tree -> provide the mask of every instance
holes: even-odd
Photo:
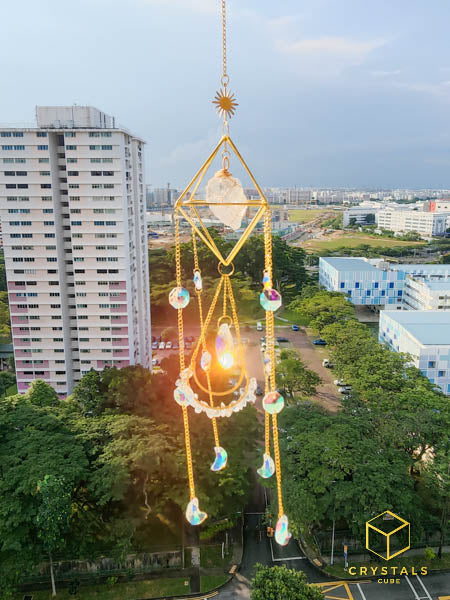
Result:
[[[43,407],[46,406],[57,406],[60,401],[56,391],[48,384],[43,380],[39,379],[35,379],[31,384],[26,393],[25,396],[32,404]]]
[[[297,571],[284,567],[267,567],[257,563],[256,568],[256,572],[251,582],[252,589],[251,594],[251,600],[323,600],[323,595],[320,590],[316,587],[307,583],[306,575],[301,571]]]
[[[298,352],[290,350],[283,350],[280,355],[280,361],[278,365],[276,374],[277,380],[277,386],[290,396],[293,401],[295,393],[308,397],[313,396],[316,392],[316,388],[322,381],[318,374],[308,368],[300,358]]]
[[[38,536],[43,542],[44,547],[48,553],[50,565],[50,570],[52,590],[52,595],[56,597],[56,590],[53,566],[53,553],[59,549],[64,543],[65,535],[69,527],[69,522],[71,510],[71,494],[63,478],[52,475],[46,475],[42,481],[38,482],[37,490],[40,494],[41,500],[36,519],[38,530]]]
[[[92,368],[88,373],[86,373],[75,387],[73,391],[73,398],[80,406],[84,415],[97,415],[102,412],[103,402],[102,378],[100,374]]]
[[[163,341],[167,341],[171,340],[178,339],[178,332],[176,328],[174,327],[167,327],[162,331],[161,336]]]
[[[0,374],[0,394],[1,396],[6,395],[8,388],[16,383],[16,378],[14,374],[8,371],[1,371]]]
[[[353,306],[345,297],[342,293],[336,292],[329,292],[321,290],[312,296],[304,298],[298,298],[289,304],[289,309],[295,312],[300,316],[305,316],[310,319],[310,325],[321,333],[324,327],[330,324],[341,321],[346,321],[350,319],[354,319],[355,310]]]
[[[9,310],[8,295],[8,291],[0,291],[0,338],[3,342],[7,342],[11,339],[10,316]],[[1,277],[1,271],[0,273],[0,279]],[[0,286],[1,288],[1,281]]]

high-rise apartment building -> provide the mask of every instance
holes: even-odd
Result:
[[[75,106],[71,107],[36,107],[37,128],[0,128],[0,207],[18,389],[24,393],[32,379],[43,378],[62,395],[70,393],[82,375],[91,369],[101,370],[109,366],[122,367],[135,364],[151,367],[150,308],[144,172],[144,142],[115,124],[115,120],[95,108]]]

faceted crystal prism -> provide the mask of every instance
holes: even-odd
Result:
[[[269,478],[274,474],[275,470],[275,464],[273,460],[270,455],[264,453],[263,458],[263,465],[261,468],[257,469],[257,473],[263,478]]]
[[[185,308],[188,304],[190,299],[190,295],[188,290],[182,287],[176,287],[171,290],[169,297],[169,302],[173,308],[177,309],[181,309]]]
[[[284,400],[283,396],[276,391],[274,391],[266,394],[263,399],[263,406],[264,410],[270,414],[279,414],[284,407]]]
[[[199,270],[195,270],[194,273],[193,281],[196,289],[197,291],[201,291],[202,289],[202,279],[201,274]]]
[[[211,470],[216,472],[221,470],[225,468],[227,464],[227,460],[228,458],[226,450],[224,448],[216,446],[214,448],[216,457],[213,463],[210,468]]]
[[[224,369],[230,369],[234,363],[234,346],[232,337],[228,323],[222,323],[219,328],[215,344],[217,357],[220,364]]]
[[[208,516],[206,512],[202,512],[199,508],[198,498],[194,497],[188,504],[186,510],[186,518],[189,523],[194,526],[199,525],[205,521]]]
[[[282,515],[278,520],[276,525],[275,534],[275,540],[279,545],[283,546],[287,545],[291,537],[291,535],[288,530],[288,518],[286,515]]]
[[[260,294],[260,304],[264,310],[273,312],[277,310],[281,307],[282,303],[282,298],[278,291],[272,288],[266,289]]]
[[[211,355],[208,351],[204,351],[202,354],[200,363],[201,367],[204,371],[208,371],[210,368],[212,359]]]

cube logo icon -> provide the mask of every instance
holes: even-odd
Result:
[[[366,546],[367,550],[388,561],[410,549],[410,523],[392,512],[387,510],[366,522]]]

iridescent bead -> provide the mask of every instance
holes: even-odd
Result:
[[[264,310],[273,312],[277,310],[281,307],[282,303],[282,298],[278,291],[272,288],[263,291],[260,295],[260,304]]]
[[[261,468],[257,469],[257,473],[263,478],[269,478],[274,474],[275,470],[275,464],[273,460],[270,455],[264,453],[263,460],[263,465]]]
[[[223,448],[218,446],[214,448],[216,456],[214,461],[210,468],[211,470],[216,472],[221,470],[225,468],[227,464],[227,460],[228,458],[226,450]]]
[[[283,546],[287,545],[291,537],[291,535],[288,530],[288,518],[286,515],[282,515],[278,520],[276,525],[275,532],[275,540],[279,545]]]
[[[201,359],[200,363],[201,367],[204,371],[208,371],[210,368],[212,359],[211,355],[208,351],[204,351],[201,356]]]
[[[185,308],[188,304],[190,299],[190,295],[188,290],[182,287],[176,287],[171,290],[169,297],[169,302],[173,308],[177,309],[181,309]]]
[[[284,400],[283,396],[276,391],[268,393],[264,396],[262,404],[265,411],[272,415],[280,413],[284,406]]]
[[[262,281],[264,289],[270,289],[272,285],[270,277],[268,272],[266,271],[264,271],[263,277]]]
[[[195,526],[199,525],[205,521],[208,516],[206,512],[202,512],[199,508],[198,498],[194,497],[188,504],[186,510],[186,519],[190,524]]]
[[[201,274],[199,270],[195,270],[194,273],[193,281],[196,289],[197,291],[201,291],[202,289],[202,279]]]

